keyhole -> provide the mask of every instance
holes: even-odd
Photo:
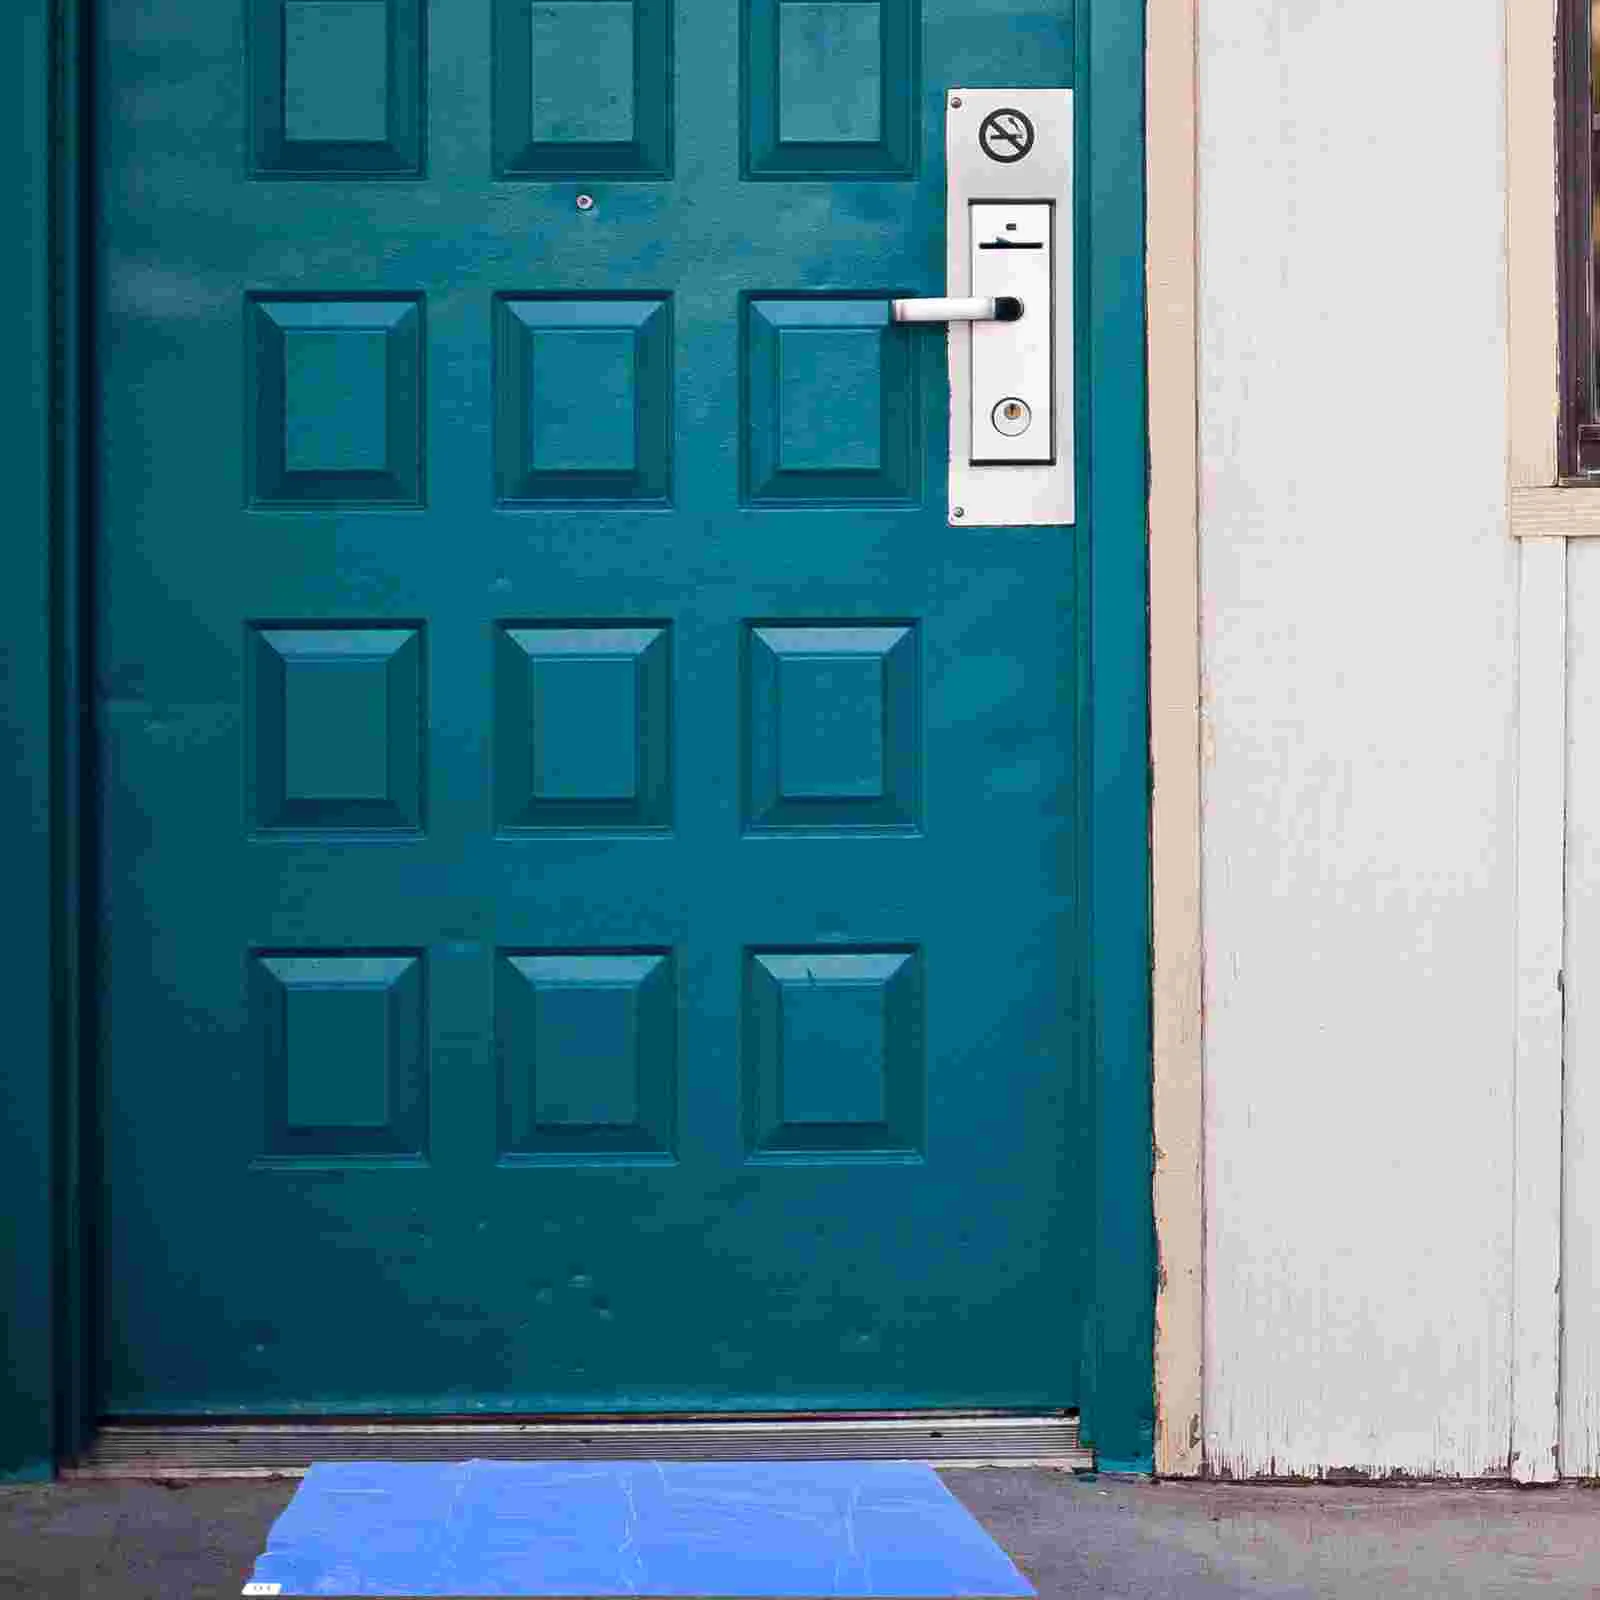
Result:
[[[1009,397],[998,402],[992,411],[992,423],[997,431],[1008,437],[1015,437],[1024,433],[1031,424],[1031,410],[1027,403],[1019,398]]]

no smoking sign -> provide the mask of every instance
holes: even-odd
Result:
[[[1035,132],[1031,120],[1020,111],[1010,108],[999,108],[985,117],[979,129],[979,142],[984,152],[990,159],[1007,164],[1019,161],[1028,154],[1034,144]]]

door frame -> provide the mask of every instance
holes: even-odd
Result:
[[[1150,744],[1151,764],[1153,1193],[1158,1260],[1154,1345],[1155,1471],[1162,1476],[1193,1476],[1205,1471],[1204,1412],[1205,1284],[1201,704],[1199,549],[1199,0],[1147,0],[1146,131],[1148,271]]]
[[[93,1210],[92,1061],[86,955],[95,937],[92,852],[83,848],[93,784],[86,594],[94,511],[83,465],[92,420],[87,311],[93,88],[86,24],[90,0],[12,0],[0,20],[5,76],[20,120],[6,156],[21,244],[0,266],[13,314],[0,329],[0,349],[9,355],[10,533],[0,544],[0,727],[10,759],[0,764],[0,829],[12,902],[3,956],[10,997],[0,1108],[0,1311],[8,1326],[11,1385],[0,1393],[0,1479],[46,1478],[80,1449],[92,1424]],[[1096,536],[1080,562],[1085,673],[1079,687],[1087,966],[1081,996],[1092,1060],[1086,1101],[1091,1169],[1081,1379],[1083,1435],[1104,1470],[1150,1471],[1154,1460],[1156,1243],[1153,1207],[1146,506],[1145,23],[1140,0],[1058,0],[1075,8],[1081,281],[1080,498]]]

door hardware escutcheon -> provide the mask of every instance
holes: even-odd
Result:
[[[1035,308],[1034,314],[1006,328],[973,328],[971,336],[971,439],[969,457],[971,464],[1050,464],[1054,458],[1054,397],[1052,346],[1054,206],[1047,200],[1022,202],[973,201],[970,207],[972,287],[987,293],[992,290]]]
[[[1072,219],[1073,93],[1065,89],[956,89],[946,92],[947,215],[946,300],[894,302],[895,321],[946,321],[950,397],[949,522],[962,526],[1070,526],[1075,514],[1073,263]],[[984,314],[984,306],[1018,303],[1021,314],[1010,319]]]

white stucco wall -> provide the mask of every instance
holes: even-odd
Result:
[[[1506,528],[1502,0],[1459,0],[1447,7],[1380,0],[1203,0],[1200,48],[1200,387],[1207,1288],[1204,1428],[1211,1471],[1291,1474],[1337,1469],[1476,1475],[1506,1471],[1511,1420],[1517,550]]]

